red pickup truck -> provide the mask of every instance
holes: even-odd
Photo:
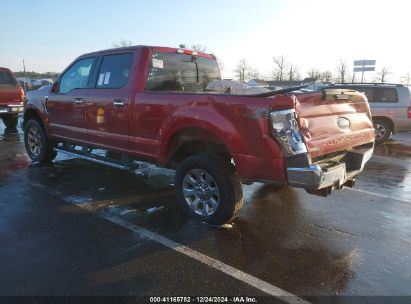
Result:
[[[164,167],[176,168],[175,183],[177,201],[187,213],[203,221],[215,224],[227,223],[235,218],[243,203],[242,184],[257,181],[304,188],[310,193],[325,196],[332,190],[354,185],[354,177],[361,172],[372,154],[374,146],[374,131],[367,100],[362,93],[349,90],[331,90],[293,95],[286,90],[247,95],[214,92],[207,89],[209,82],[222,80],[215,56],[183,49],[160,47],[138,46],[89,53],[78,58],[62,73],[47,96],[28,100],[24,114],[24,129],[26,150],[32,161],[49,162],[61,151],[94,161],[129,170],[135,170],[137,160],[149,161]],[[110,152],[111,157],[101,155],[102,149]]]
[[[3,121],[6,127],[11,128],[16,128],[18,121],[18,114],[23,112],[23,106],[25,95],[23,90],[17,80],[13,74],[10,70],[6,68],[0,67],[0,117]]]

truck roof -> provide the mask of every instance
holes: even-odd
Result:
[[[159,52],[171,52],[169,53],[175,52],[186,53],[186,52],[191,54],[193,53],[198,56],[211,59],[215,59],[214,55],[201,52],[194,51],[187,49],[176,48],[159,46],[137,45],[133,46],[123,47],[118,48],[114,48],[97,51],[84,54],[78,57],[78,58],[98,55],[115,52],[131,50],[135,50],[144,48],[148,48]]]

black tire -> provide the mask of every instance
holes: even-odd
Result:
[[[51,161],[56,157],[57,153],[54,149],[54,144],[47,136],[43,127],[41,123],[34,119],[31,119],[25,123],[24,128],[24,140],[26,151],[29,156],[33,161],[37,161],[43,163],[47,163]]]
[[[16,128],[18,123],[18,116],[16,115],[6,115],[2,117],[3,121],[3,122],[7,129],[8,128]]]
[[[389,140],[393,134],[393,130],[391,124],[387,121],[383,119],[374,119],[373,123],[375,131],[375,136],[376,136],[375,140],[376,144],[381,144]]]
[[[181,162],[177,168],[175,178],[175,184],[177,201],[185,213],[201,221],[217,225],[228,223],[234,219],[238,214],[243,204],[243,194],[241,181],[233,165],[216,155],[203,153],[191,156]],[[206,177],[195,179],[201,183],[205,183],[207,188],[207,184],[205,179],[212,180],[208,185],[213,185],[206,190],[200,185],[193,186],[193,193],[192,198],[185,196],[184,191],[188,191],[189,185],[194,179],[191,178],[189,184],[184,180],[189,177],[191,172],[198,172]],[[202,205],[202,209],[193,210],[194,201],[190,206],[189,201],[193,201],[203,195],[205,195],[197,205]],[[218,196],[214,196],[210,190],[217,188]],[[215,203],[217,200],[214,198],[218,198],[218,203],[216,208],[212,207],[211,200]],[[210,211],[211,214],[198,214],[197,212]],[[199,197],[194,191],[200,191]]]

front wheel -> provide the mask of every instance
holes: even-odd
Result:
[[[52,161],[56,156],[57,153],[54,150],[54,146],[51,140],[47,136],[41,124],[35,119],[31,119],[25,124],[24,129],[24,138],[25,146],[27,153],[32,160],[44,163]]]
[[[3,121],[3,122],[7,129],[8,128],[16,128],[16,127],[18,123],[18,116],[16,115],[7,115],[2,117]]]
[[[375,119],[373,123],[375,131],[375,140],[377,144],[380,144],[384,142],[389,140],[391,138],[393,131],[391,125],[385,120],[379,119]]]
[[[238,214],[243,204],[242,184],[233,165],[216,155],[203,153],[191,156],[181,162],[177,168],[175,179],[176,194],[178,203],[187,214],[202,221],[212,224],[221,225],[232,221]]]

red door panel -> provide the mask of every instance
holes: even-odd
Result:
[[[87,132],[84,123],[84,101],[88,89],[75,89],[68,93],[64,94],[57,94],[49,96],[47,107],[49,114],[49,124],[52,135],[58,137],[69,139],[86,140]]]
[[[89,82],[95,63],[95,57],[90,57],[77,60],[69,67],[65,70],[59,80],[59,88],[58,92],[49,96],[47,104],[47,109],[49,113],[49,122],[50,130],[52,135],[60,138],[71,139],[74,141],[85,141],[87,138],[87,131],[85,126],[84,109],[85,98],[87,94]]]
[[[118,53],[103,56],[97,75],[94,87],[88,91],[85,108],[85,121],[88,132],[87,137],[88,142],[100,147],[123,151],[129,151],[129,116],[131,112],[130,103],[130,95],[132,90],[133,78],[132,68],[134,55],[133,53]]]

